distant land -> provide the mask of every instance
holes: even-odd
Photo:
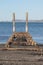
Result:
[[[43,20],[28,20],[28,22],[43,22]],[[16,22],[25,22],[27,20],[16,20]],[[1,22],[13,22],[11,21],[0,21]]]
[[[29,22],[43,22],[43,20],[29,20]]]
[[[28,20],[28,22],[43,22],[43,20]],[[16,22],[25,22],[27,20],[16,20]]]

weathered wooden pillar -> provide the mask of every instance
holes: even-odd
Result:
[[[13,21],[12,19],[13,23],[13,32],[17,31],[15,29],[15,13],[13,13]]]
[[[28,12],[26,12],[26,32],[28,32]]]

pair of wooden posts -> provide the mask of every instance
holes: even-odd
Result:
[[[16,32],[15,23],[15,13],[13,13],[13,21],[12,19],[13,23],[13,32]],[[26,12],[26,32],[28,32],[28,12]]]

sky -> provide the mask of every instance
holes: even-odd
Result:
[[[29,17],[27,18],[30,20],[42,20],[43,18],[43,0],[0,0],[0,21],[11,21],[12,19],[12,14],[15,13],[16,17],[16,19],[20,19],[25,20],[26,16],[26,12],[28,12]]]

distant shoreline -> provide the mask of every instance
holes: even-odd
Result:
[[[28,22],[43,22],[43,20],[28,20]],[[16,22],[25,22],[27,20],[16,20]],[[7,21],[0,21],[1,22],[11,22],[13,21],[9,21],[5,20]]]

